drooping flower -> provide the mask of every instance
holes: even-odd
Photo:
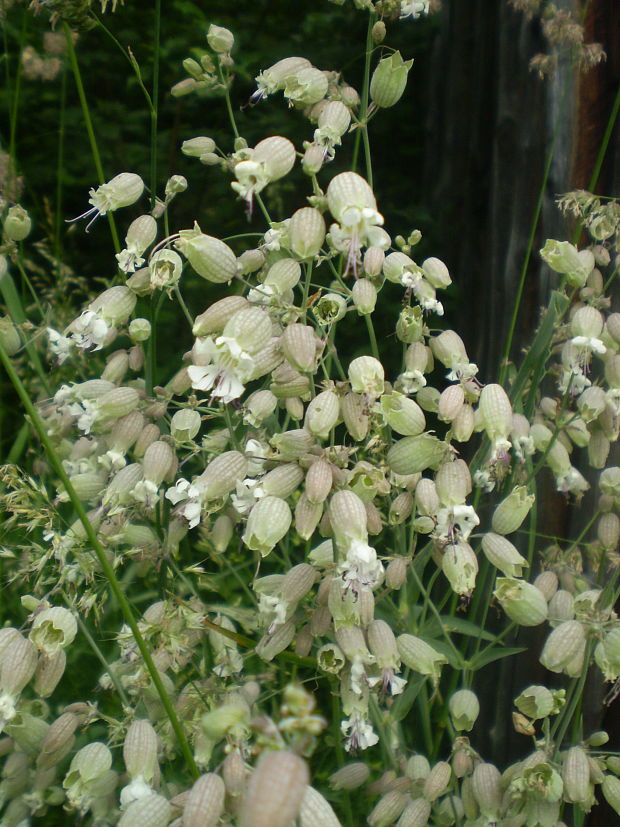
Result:
[[[86,232],[98,217],[114,211],[122,207],[129,206],[137,201],[142,195],[144,188],[144,183],[138,174],[126,172],[117,175],[109,181],[96,188],[91,188],[89,192],[89,202],[93,207],[71,221],[90,218]]]

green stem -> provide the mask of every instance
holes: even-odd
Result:
[[[110,590],[117,602],[125,620],[130,628],[153,684],[160,698],[191,774],[195,777],[199,775],[188,741],[134,616],[131,606],[117,578],[113,567],[91,524],[85,509],[76,492],[49,437],[45,426],[4,349],[0,343],[0,359],[17,393],[44,448],[50,463],[60,480],[84,529],[87,538],[97,558]]]
[[[367,116],[369,95],[370,75],[370,65],[372,54],[374,50],[372,35],[372,31],[376,18],[376,14],[371,12],[369,18],[366,36],[365,51],[365,59],[362,92],[360,105],[359,122],[359,126],[356,132],[351,165],[351,170],[356,171],[359,152],[360,141],[363,140],[364,146],[366,165],[367,179],[372,188],[372,171],[369,142],[367,131]]]
[[[152,90],[151,98],[152,104],[150,112],[151,116],[150,151],[151,155],[150,160],[150,175],[151,205],[155,207],[157,187],[157,144],[158,110],[160,58],[161,24],[161,0],[155,0],[154,54],[153,67]]]
[[[189,311],[180,291],[178,284],[176,284],[174,290],[175,294],[184,315],[189,324],[190,329],[193,329],[194,321]]]
[[[101,159],[83,83],[70,28],[64,21],[63,26],[69,59],[73,73],[86,129],[99,183],[104,185],[105,179]],[[112,213],[108,211],[107,216],[115,252],[119,253],[121,249],[114,219]]]
[[[240,137],[235,118],[230,97],[228,82],[228,73],[224,74],[221,66],[218,60],[218,73],[223,86],[226,106],[229,118],[234,135],[236,140]]]
[[[364,318],[369,336],[372,354],[379,362],[380,358],[379,350],[372,320],[370,314],[364,314]]]
[[[131,704],[120,681],[113,670],[108,663],[103,653],[94,638],[81,618],[79,612],[75,609],[72,599],[63,591],[61,592],[66,604],[71,606],[81,632],[88,643],[91,649],[106,671],[120,698],[125,708],[130,709]]]
[[[60,113],[59,118],[56,175],[56,185],[54,233],[53,248],[56,267],[59,277],[61,272],[62,244],[61,240],[63,223],[62,218],[63,171],[64,161],[65,127],[67,80],[67,72],[63,69],[61,75]]]

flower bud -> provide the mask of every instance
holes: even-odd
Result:
[[[533,585],[541,591],[547,602],[549,602],[557,591],[559,583],[557,575],[552,570],[547,570],[540,573],[535,579]]]
[[[294,212],[288,226],[291,251],[302,260],[311,259],[318,255],[324,242],[326,229],[325,221],[321,213],[316,208],[304,207]]]
[[[300,827],[340,827],[340,823],[331,806],[323,796],[312,787],[307,786],[302,802],[299,814]]]
[[[354,283],[351,296],[354,304],[357,310],[360,315],[369,315],[374,311],[377,300],[377,290],[370,280],[361,278]]]
[[[544,645],[540,660],[543,666],[553,672],[561,672],[584,651],[586,641],[584,627],[579,621],[569,620],[560,624],[551,632]]]
[[[0,319],[0,343],[6,352],[8,356],[13,356],[18,352],[21,346],[21,338],[18,330],[8,316],[2,316]]]
[[[409,436],[397,441],[388,451],[387,460],[390,469],[398,474],[405,475],[413,474],[424,471],[428,468],[437,468],[445,458],[448,447],[445,443],[430,433],[422,433],[416,436]]]
[[[170,803],[162,796],[155,793],[151,793],[132,802],[125,811],[118,822],[118,827],[165,827],[169,824],[172,811]]]
[[[256,503],[250,513],[242,539],[250,549],[259,551],[262,557],[267,556],[280,540],[285,536],[289,529],[292,521],[291,510],[285,501],[277,497],[267,496]]]
[[[317,395],[309,404],[307,408],[304,422],[304,426],[312,435],[323,439],[327,439],[332,429],[338,423],[340,411],[339,400],[334,391],[326,390]]]
[[[380,404],[383,417],[389,426],[399,434],[405,436],[416,436],[422,433],[426,426],[426,422],[423,411],[415,401],[395,391],[390,394],[384,394],[381,398]]]
[[[489,763],[480,763],[476,767],[472,776],[472,792],[482,815],[493,822],[498,820],[502,802],[501,777],[499,770],[493,765]]]
[[[234,37],[231,31],[226,28],[211,24],[207,33],[207,41],[210,47],[217,53],[230,53],[234,44]]]
[[[475,693],[467,689],[457,690],[450,698],[449,703],[449,710],[452,720],[454,726],[457,731],[471,731],[478,717],[480,710],[479,702]]]
[[[38,658],[36,649],[31,641],[19,635],[14,637],[3,652],[0,664],[0,690],[16,697],[31,679],[35,672]]]
[[[219,499],[227,495],[247,473],[247,458],[238,451],[229,451],[221,454],[213,459],[196,481],[200,486],[206,499]]]
[[[175,462],[176,458],[169,444],[161,440],[152,443],[145,452],[143,460],[143,469],[145,479],[157,486],[165,479]]]
[[[451,779],[452,772],[450,764],[445,761],[441,761],[434,765],[424,784],[423,791],[423,795],[428,801],[433,802],[446,791]]]
[[[372,75],[370,86],[370,94],[373,102],[379,107],[388,108],[396,104],[403,94],[407,81],[408,72],[413,64],[413,60],[403,61],[401,53],[397,51],[388,57],[381,60]]]
[[[436,474],[435,481],[435,489],[440,502],[444,506],[452,506],[464,504],[467,496],[471,493],[472,485],[469,469],[464,460],[453,460],[455,461],[443,463],[439,468]]]
[[[308,500],[311,504],[323,503],[329,494],[333,484],[333,479],[331,465],[323,459],[320,458],[311,465],[306,474],[305,483],[305,489]]]
[[[134,448],[134,454],[137,459],[142,458],[149,445],[151,444],[160,438],[161,432],[158,426],[153,423],[149,423],[143,428],[142,432],[136,441]]]
[[[241,310],[248,308],[249,304],[246,298],[242,296],[234,295],[223,298],[209,306],[204,312],[195,318],[192,330],[193,335],[197,337],[204,337],[221,332],[232,317]]]
[[[362,500],[352,491],[343,489],[335,493],[331,498],[329,506],[329,517],[336,541],[339,546],[346,548],[352,540],[366,541],[367,535],[367,514]]]
[[[279,454],[279,458],[289,461],[294,461],[299,459],[306,454],[310,452],[314,441],[310,433],[304,429],[296,429],[277,434],[271,438],[270,442],[273,447]]]
[[[438,258],[433,257],[423,260],[422,267],[426,280],[436,289],[442,289],[448,287],[452,282],[448,269],[444,263]]]
[[[441,560],[441,567],[452,588],[457,594],[468,595],[473,591],[478,571],[478,562],[474,551],[468,543],[461,541],[447,545]]]
[[[428,825],[431,812],[431,803],[425,798],[417,798],[410,802],[403,811],[397,823],[397,827],[425,827]]]
[[[221,240],[202,233],[196,223],[192,230],[182,230],[179,234],[179,238],[175,245],[186,258],[197,273],[208,281],[215,283],[226,283],[235,277],[237,272],[237,261],[234,252]]]
[[[151,333],[151,325],[149,321],[143,318],[136,318],[131,321],[128,328],[129,335],[132,341],[140,343],[149,340]],[[130,358],[130,366],[135,369],[131,364],[131,355]]]
[[[348,371],[348,376],[352,391],[357,393],[364,394],[372,398],[377,398],[383,393],[384,387],[384,371],[383,367],[379,361],[373,357],[369,356],[362,356],[355,359],[350,363]]]
[[[171,434],[176,441],[183,443],[192,441],[199,432],[201,425],[201,417],[199,411],[188,409],[181,409],[174,414],[171,420],[170,427]]]
[[[373,827],[384,827],[393,823],[399,816],[408,802],[407,796],[398,790],[391,790],[383,795],[379,800],[367,818],[367,823]]]
[[[574,245],[567,241],[562,242],[549,239],[540,251],[541,256],[548,266],[554,271],[564,275],[571,286],[583,288],[594,265],[594,258],[590,252],[585,250],[579,253]],[[581,253],[589,253],[586,257]]]
[[[602,783],[601,788],[603,795],[610,806],[620,816],[620,779],[610,775],[606,775]]]
[[[315,503],[310,502],[306,493],[304,491],[297,502],[295,508],[295,528],[300,537],[306,540],[310,539],[316,528],[320,520],[323,513],[323,504]]]
[[[479,400],[479,410],[483,426],[490,439],[506,439],[511,431],[513,414],[511,403],[504,389],[499,384],[489,384],[482,388]]]
[[[547,619],[548,611],[547,602],[543,594],[533,585],[515,578],[506,577],[496,579],[496,588],[493,593],[510,619],[522,626],[535,626]]]
[[[199,157],[205,154],[214,152],[216,146],[213,138],[201,136],[184,141],[181,148],[183,154],[190,157]]]
[[[37,666],[34,677],[34,689],[37,695],[41,698],[47,698],[52,694],[63,675],[66,667],[66,656],[63,649],[59,649],[52,655],[48,657],[44,654],[40,657]]]
[[[355,762],[343,766],[338,770],[330,775],[328,781],[331,788],[335,790],[351,790],[356,789],[365,784],[369,777],[370,773],[369,767],[365,763],[359,762]]]
[[[51,724],[46,733],[40,746],[36,762],[38,768],[44,770],[58,765],[71,750],[75,741],[74,733],[79,723],[79,718],[73,713],[65,712]]]
[[[298,464],[294,463],[288,463],[277,466],[261,478],[260,485],[266,495],[278,497],[282,499],[286,499],[294,493],[304,479],[304,472]]]
[[[385,576],[385,583],[388,588],[398,590],[406,582],[408,569],[408,560],[402,557],[398,557],[390,561],[387,566]]]
[[[502,535],[510,534],[518,529],[528,514],[534,502],[535,498],[533,494],[529,495],[525,486],[516,486],[512,491],[496,508],[493,514],[492,521],[492,527],[494,532]]]
[[[155,776],[157,765],[158,737],[150,722],[146,720],[136,720],[128,727],[123,747],[123,757],[129,778],[134,779],[140,776],[147,784],[151,784]]]
[[[5,238],[10,241],[18,242],[23,240],[29,235],[32,225],[31,219],[27,212],[20,205],[10,207],[5,218],[3,228]]]
[[[564,785],[564,799],[569,802],[585,805],[593,798],[593,786],[590,780],[590,768],[586,751],[580,746],[574,746],[569,749],[565,755],[562,770],[562,778]]]
[[[151,287],[157,289],[168,289],[176,285],[180,279],[183,265],[182,259],[174,250],[162,249],[155,252],[150,258],[148,268],[149,266],[150,283]]]
[[[356,441],[360,441],[366,438],[368,431],[369,423],[369,419],[363,397],[359,394],[350,392],[346,394],[342,399],[341,404],[341,414],[345,425],[351,437]]]
[[[442,391],[438,401],[438,408],[437,412],[440,420],[446,422],[453,422],[460,414],[464,406],[464,401],[465,397],[463,387],[459,384],[449,386]]]
[[[285,357],[292,366],[303,373],[313,372],[316,366],[317,348],[317,340],[313,327],[303,324],[295,323],[287,326],[279,342]]]
[[[504,537],[498,534],[488,532],[483,536],[481,544],[483,552],[491,564],[498,568],[507,578],[517,578],[521,577],[523,568],[528,566],[527,560],[519,553],[513,544]]]
[[[287,77],[283,93],[286,99],[301,106],[308,106],[318,102],[324,98],[328,90],[328,79],[325,73],[311,66],[301,69],[293,75]]]
[[[52,607],[39,612],[35,617],[29,637],[33,644],[48,657],[52,656],[60,649],[64,649],[72,643],[77,633],[77,622],[73,614],[63,607]]]
[[[412,513],[414,504],[413,497],[409,491],[400,493],[390,504],[389,517],[389,522],[393,525],[400,524],[407,520]]]
[[[182,823],[184,827],[217,827],[224,809],[226,789],[224,782],[220,776],[214,773],[208,773],[197,779],[187,796],[183,810]]]
[[[298,816],[309,779],[307,764],[303,759],[291,752],[285,751],[266,751],[261,756],[250,778],[239,821],[239,827],[287,827]]]
[[[401,658],[404,664],[413,670],[423,675],[431,676],[435,682],[439,679],[442,665],[448,662],[446,657],[438,652],[423,640],[415,636],[408,634],[402,634],[397,639],[398,650]]]
[[[374,25],[371,32],[373,43],[376,45],[380,44],[385,39],[386,33],[386,28],[385,24],[382,20],[378,20]]]
[[[123,285],[117,285],[106,290],[97,297],[90,304],[88,309],[98,314],[108,323],[114,326],[119,326],[125,324],[135,307],[137,300],[136,295],[127,287]]]

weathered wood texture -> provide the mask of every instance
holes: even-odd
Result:
[[[587,188],[620,80],[620,4],[615,0],[591,0],[586,17],[586,41],[601,41],[608,55],[606,63],[582,77],[564,62],[554,80],[542,81],[528,70],[529,58],[546,48],[539,24],[511,8],[505,0],[445,0],[441,24],[434,48],[433,85],[428,119],[427,188],[433,199],[432,209],[443,220],[442,252],[460,288],[459,319],[449,320],[462,334],[471,357],[480,366],[482,379],[496,377],[549,151],[553,150],[549,179],[543,197],[512,354],[513,358],[531,337],[549,286],[537,253],[547,237],[566,238],[569,231],[553,203],[558,194],[574,188]],[[505,666],[486,670],[480,687],[486,724],[478,728],[474,746],[503,766],[529,749],[525,737],[514,734],[510,719],[512,698],[530,682],[548,683],[549,675],[538,663],[523,657],[507,661]],[[596,191],[608,195],[620,193],[620,133],[615,128]],[[563,536],[570,529],[562,499],[551,491],[547,501],[540,504],[543,531]],[[602,725],[602,687],[598,674],[586,696],[587,712],[594,727]],[[541,628],[517,641],[541,647],[546,631]]]

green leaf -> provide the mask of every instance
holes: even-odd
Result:
[[[402,721],[410,711],[427,678],[423,676],[417,676],[414,678],[409,677],[406,689],[402,694],[398,696],[390,710],[390,717],[393,721],[398,722]],[[410,672],[410,675],[415,674]]]
[[[491,647],[481,652],[470,661],[470,668],[475,671],[480,669],[488,664],[501,659],[527,651],[527,647],[506,647],[500,648]]]

